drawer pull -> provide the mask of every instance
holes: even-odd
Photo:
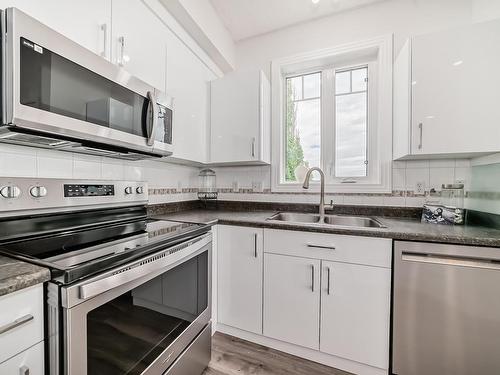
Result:
[[[312,244],[307,244],[307,247],[311,248],[326,249],[331,250],[335,250],[335,246],[318,245]]]
[[[5,333],[28,322],[34,319],[33,315],[29,314],[19,318],[12,322],[0,327],[0,335]]]

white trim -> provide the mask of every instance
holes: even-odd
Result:
[[[378,109],[377,114],[377,154],[380,174],[377,183],[334,184],[326,184],[325,188],[328,193],[346,193],[350,192],[365,193],[388,193],[392,191],[392,76],[393,54],[393,35],[386,35],[367,40],[300,54],[284,58],[273,60],[271,66],[272,94],[272,147],[271,174],[271,191],[276,192],[292,192],[301,191],[301,183],[281,183],[281,171],[284,167],[284,161],[281,156],[284,152],[284,140],[282,136],[283,116],[284,116],[282,103],[284,86],[283,73],[287,73],[308,68],[312,70],[320,65],[330,64],[336,59],[340,59],[349,56],[353,59],[360,59],[364,57],[376,55],[378,71],[377,76],[378,83],[376,100]],[[312,184],[312,191],[318,191],[318,184]]]
[[[219,323],[217,323],[217,331],[226,334],[277,350],[299,357],[341,370],[360,375],[387,375],[387,369],[382,369],[340,357],[326,354],[316,350],[310,349],[281,341],[246,331]]]

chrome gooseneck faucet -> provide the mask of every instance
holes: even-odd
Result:
[[[304,180],[303,187],[305,189],[309,189],[309,185],[311,173],[314,171],[318,171],[320,175],[320,197],[319,212],[320,220],[319,218],[319,223],[324,223],[325,215],[324,193],[324,181],[325,177],[323,172],[320,168],[316,167],[313,167],[308,170]]]

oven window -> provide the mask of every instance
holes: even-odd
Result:
[[[145,121],[147,114],[148,99],[73,62],[45,48],[21,37],[20,44],[20,100],[21,104],[35,108],[137,135],[146,137]]]
[[[204,253],[174,268],[125,294],[90,312],[87,316],[87,354],[88,374],[101,375],[140,374],[164,351],[168,348],[197,317],[208,308],[208,252]]]

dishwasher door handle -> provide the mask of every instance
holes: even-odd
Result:
[[[401,258],[402,261],[416,262],[423,263],[441,265],[464,267],[487,269],[500,270],[500,262],[495,260],[474,258],[449,255],[423,254],[418,254],[406,252],[403,252]]]

